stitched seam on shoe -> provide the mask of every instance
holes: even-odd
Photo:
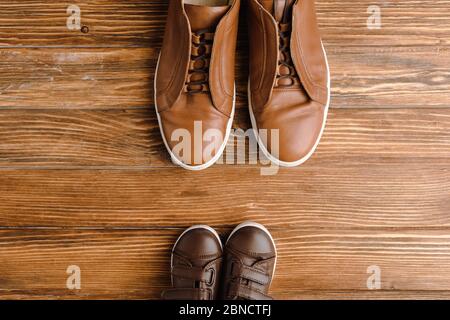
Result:
[[[160,89],[161,93],[165,93],[165,92],[169,91],[172,86],[174,81],[175,81],[176,75],[178,72],[180,68],[181,62],[181,54],[180,56],[177,60],[177,64],[175,66],[175,71],[172,73],[171,78],[169,82],[164,89]]]
[[[322,87],[320,84],[316,84],[316,83],[312,77],[306,64],[305,63],[305,56],[303,51],[300,45],[300,42],[297,38],[296,40],[296,46],[297,48],[300,52],[301,60],[301,64],[302,64],[304,68],[308,78],[314,87],[318,87],[324,89],[326,89],[326,87]],[[301,7],[302,8],[303,8],[302,4]],[[302,3],[303,5],[303,2]]]
[[[229,97],[233,98],[233,95],[227,91],[223,84],[223,78],[222,80],[223,75],[221,71],[219,75],[219,82],[223,92]],[[233,9],[234,9],[234,5],[236,4],[235,2],[231,9],[230,10],[224,18],[227,23],[228,23],[229,16],[230,16]],[[227,34],[228,34],[233,27],[233,26],[231,23],[224,31],[225,36]],[[222,65],[223,61],[224,60],[220,59],[220,71],[222,70]]]
[[[238,249],[234,248],[230,248],[227,250],[231,250],[233,252],[245,255],[249,255],[253,257],[256,256],[267,255],[271,253],[259,253],[254,251],[244,252]],[[270,257],[268,258],[262,260],[267,260],[272,258],[274,257]]]
[[[221,257],[221,255],[215,254],[205,254],[197,255],[194,257],[186,257],[191,253],[186,253],[185,251],[178,249],[177,250],[178,252],[174,254],[182,255],[185,259],[189,260],[194,259],[199,259],[197,258],[204,259],[210,258],[212,259],[216,259]]]
[[[240,276],[245,279],[250,280],[257,283],[261,285],[265,285],[269,283],[265,283],[265,282],[258,279],[254,278],[250,276],[244,276],[246,277]],[[269,275],[261,271],[255,269],[254,272],[255,272],[265,277],[269,277]]]
[[[266,296],[268,294],[266,293],[261,291],[260,289],[252,287],[248,285],[244,285],[240,283],[239,284],[237,291],[237,295],[239,296],[240,292],[240,287],[246,288],[247,289],[251,292],[253,291],[262,295]],[[249,299],[252,299],[251,293],[244,296]]]
[[[224,105],[225,105],[227,101],[226,101],[219,107],[221,108],[217,107],[216,109],[217,111],[221,113],[221,114],[229,119],[230,119],[230,115],[225,114],[222,110],[221,110]]]
[[[264,75],[266,71],[267,57],[267,43],[266,38],[267,37],[263,36],[263,64],[262,73],[261,77],[260,82],[257,88],[258,90],[261,89],[262,85],[264,81]],[[264,16],[264,12],[260,9],[262,8],[258,8],[260,13],[260,18],[261,24],[263,31],[263,35],[267,34],[266,33],[266,28],[265,23],[263,18]]]

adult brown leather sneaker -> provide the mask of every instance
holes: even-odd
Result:
[[[222,154],[230,134],[234,115],[235,95],[234,73],[236,41],[237,36],[240,0],[171,0],[164,39],[155,77],[155,103],[159,124],[164,142],[172,158],[173,162],[188,170],[203,170],[214,164]]]
[[[211,228],[207,226],[193,226],[185,231],[178,239],[175,244],[172,251],[171,261],[172,289],[163,292],[162,298],[166,300],[215,300],[218,296],[222,263],[222,257],[223,253],[221,241],[217,233]]]
[[[314,0],[248,0],[250,55],[249,101],[252,124],[261,149],[270,160],[276,164],[289,167],[300,165],[310,158],[317,147],[324,130],[330,101],[330,78],[327,60],[317,25]]]
[[[268,293],[275,271],[277,255],[274,241],[268,230],[262,225],[252,222],[245,222],[237,227],[231,234],[225,246],[225,264],[223,270],[223,285],[221,291],[221,297],[225,300],[270,300]]]

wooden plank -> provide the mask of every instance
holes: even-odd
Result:
[[[277,299],[282,300],[376,300],[450,300],[450,291],[425,291],[419,290],[415,291],[373,290],[367,291],[349,290],[298,290],[284,293],[280,291],[277,295]],[[145,300],[143,299],[159,300],[159,290],[152,294],[147,291],[142,293],[134,291],[132,296],[118,292],[112,295],[105,294],[85,295],[79,293],[75,293],[71,295],[48,291],[43,292],[40,290],[10,290],[6,293],[0,292],[0,299],[5,300],[48,300],[52,299],[69,300],[81,299],[98,300],[117,300],[126,299]]]
[[[341,167],[332,165],[326,166],[307,166],[294,169],[282,169],[275,176],[262,176],[259,168],[216,167],[200,173],[187,172],[181,169],[131,170],[6,170],[0,171],[0,226],[10,228],[79,227],[102,228],[158,228],[164,226],[186,227],[196,224],[207,224],[218,227],[234,225],[246,220],[256,220],[273,228],[334,229],[339,230],[343,228],[365,229],[382,228],[422,229],[426,228],[441,229],[450,227],[450,176],[449,163],[442,165],[425,163],[420,165],[410,161],[395,165],[384,164]]]
[[[162,140],[153,108],[129,110],[0,110],[0,168],[64,168],[68,166],[81,168],[90,167],[152,168],[172,166]],[[335,109],[331,111],[324,137],[315,155],[306,165],[310,167],[317,166],[348,166],[379,163],[388,160],[392,162],[402,163],[406,161],[425,162],[433,161],[448,163],[450,156],[450,109],[410,109],[398,110],[376,109],[371,110],[343,109]],[[235,128],[250,129],[247,110],[239,109],[236,115]],[[230,147],[238,140],[232,137]]]
[[[128,49],[117,48],[99,49],[73,49],[69,52],[65,49],[14,49],[0,49],[0,69],[2,73],[0,80],[0,109],[116,109],[146,107],[153,105],[153,80],[159,49],[136,48]],[[420,108],[450,107],[450,50],[440,50],[418,47],[403,49],[364,47],[366,48],[340,50],[329,48],[328,52],[330,62],[332,79],[332,108],[397,108],[401,107]],[[248,55],[245,48],[240,46],[237,67],[238,108],[247,108]]]
[[[447,22],[450,17],[450,1],[416,0],[381,1],[363,0],[354,1],[350,0],[316,0],[319,22],[323,36],[327,43],[340,47],[355,46],[386,47],[409,46],[448,46],[450,42],[450,28]],[[375,5],[380,9],[381,24],[379,29],[368,29],[368,20],[375,13],[369,8]]]
[[[325,290],[313,290],[309,291],[305,290],[299,290],[296,292],[292,291],[287,294],[280,293],[279,299],[294,300],[370,300],[450,300],[450,291],[420,291],[407,291],[381,290],[359,291],[351,291],[339,290],[335,291]],[[20,294],[16,298],[21,299]],[[22,297],[26,299],[26,296]]]
[[[0,4],[0,46],[21,46],[38,47],[42,46],[69,47],[124,47],[129,46],[152,47],[161,42],[165,23],[168,3],[166,0],[156,0],[152,1],[138,0],[127,1],[113,0],[100,0],[96,1],[82,0],[71,2],[63,2],[32,0],[14,0]],[[81,20],[80,27],[86,26],[90,29],[88,33],[84,33],[80,30],[69,30],[67,21],[70,16],[67,12],[70,5],[77,5],[81,12],[80,16]],[[74,25],[71,21],[68,25]]]
[[[448,66],[450,62],[450,50],[428,49],[421,47],[410,47],[406,49],[397,49],[392,47],[380,48],[365,47],[358,49],[350,49],[345,52],[334,51],[331,47],[328,52],[332,81],[332,108],[400,108],[404,107],[417,108],[450,107],[450,72]]]
[[[167,1],[76,0],[81,12],[81,25],[90,29],[69,31],[66,25],[68,3],[33,0],[13,0],[0,4],[0,198],[0,299],[103,298],[158,298],[161,291],[169,286],[169,253],[174,240],[185,227],[201,223],[217,227],[224,238],[233,226],[245,220],[255,220],[265,224],[273,231],[280,252],[279,266],[272,293],[278,299],[339,298],[450,298],[450,237],[448,233],[450,225],[450,71],[450,0],[429,0],[380,2],[382,28],[375,31],[367,29],[368,7],[375,4],[370,0],[317,0],[319,21],[331,64],[333,93],[332,110],[324,138],[315,156],[302,167],[282,170],[275,176],[261,176],[261,168],[253,165],[232,166],[220,165],[200,173],[187,172],[172,166],[162,145],[153,109],[152,81],[166,17]],[[246,95],[248,56],[244,11],[239,37],[237,70],[238,104],[235,127],[249,129]],[[66,290],[67,266],[75,264],[82,268],[82,291]],[[367,290],[367,267],[375,265],[382,269],[382,290]]]
[[[73,3],[33,0],[14,0],[0,4],[0,46],[89,46],[93,47],[106,46],[138,46],[152,47],[161,43],[167,9],[167,0],[148,1],[144,0],[121,1],[115,0],[100,0],[96,1],[78,0]],[[450,1],[419,0],[413,2],[406,0],[380,3],[381,15],[381,28],[375,30],[367,28],[367,20],[372,13],[368,13],[368,7],[377,3],[370,0],[361,0],[357,2],[350,0],[341,1],[333,0],[317,0],[317,9],[322,33],[326,42],[333,45],[346,47],[351,46],[448,46],[450,42],[450,29],[448,22],[450,15]],[[81,11],[81,25],[90,28],[87,34],[78,30],[72,31],[67,28],[67,7],[72,4],[78,5]],[[246,32],[245,28],[241,28],[241,34]],[[244,10],[241,20],[245,20]]]
[[[110,231],[88,230],[83,231],[69,230],[2,230],[0,234],[0,298],[32,297],[51,298],[146,298],[157,299],[162,289],[170,287],[169,268],[169,255],[171,247],[181,230],[124,230]],[[367,232],[343,230],[338,232],[318,231],[307,232],[294,229],[273,232],[278,248],[279,262],[271,293],[277,298],[305,298],[314,295],[332,296],[334,292],[347,292],[351,296],[403,297],[410,292],[419,291],[424,296],[435,296],[442,291],[447,298],[450,288],[450,278],[447,271],[450,266],[450,237],[447,232],[428,230],[424,232],[378,231]],[[71,264],[81,267],[81,291],[71,291],[66,288],[67,269]],[[368,271],[369,266],[378,266],[381,271],[381,291],[369,291],[367,287]]]
[[[68,51],[67,49],[0,49],[0,68],[2,75],[0,82],[0,108],[67,109],[131,108],[148,106],[153,103],[152,91],[153,71],[156,62],[157,52],[152,49],[118,49],[76,49]]]

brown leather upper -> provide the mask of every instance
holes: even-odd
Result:
[[[187,164],[194,165],[200,165],[212,158],[214,154],[208,154],[209,149],[214,141],[204,141],[200,144],[194,144],[194,124],[197,120],[202,122],[202,135],[209,129],[217,129],[221,132],[223,141],[233,111],[234,101],[234,78],[235,54],[240,0],[231,0],[227,6],[205,6],[188,4],[181,0],[171,0],[163,45],[160,56],[156,79],[156,103],[161,122],[162,130],[171,151],[179,141],[172,141],[172,133],[178,129],[185,129],[192,134],[191,155],[197,155],[201,146],[200,156],[191,156]],[[216,145],[222,145],[216,141]]]
[[[228,240],[225,247],[225,264],[223,268],[223,285],[221,291],[222,300],[270,300],[268,293],[274,275],[276,259],[276,248],[269,234],[262,229],[252,226],[245,226],[236,230]]]
[[[209,229],[199,227],[188,231],[181,236],[172,250],[172,282],[173,288],[163,292],[162,298],[168,300],[213,300],[217,298],[219,291],[223,251],[219,240]]]
[[[295,162],[305,157],[315,146],[320,136],[326,115],[329,95],[328,81],[328,69],[317,24],[314,0],[249,0],[248,10],[249,22],[250,54],[250,94],[251,107],[259,130],[264,129],[269,130],[269,138],[266,144],[267,150],[271,152],[270,130],[279,129],[279,154],[275,156],[280,160],[286,162]]]

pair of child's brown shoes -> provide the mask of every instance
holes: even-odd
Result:
[[[172,251],[171,264],[172,288],[163,292],[162,298],[168,300],[234,300],[238,299],[251,300],[263,300],[272,299],[267,295],[274,275],[277,256],[275,243],[269,231],[262,225],[252,222],[245,222],[234,229],[223,247],[220,238],[215,230],[207,226],[194,226],[186,230],[177,240]]]

